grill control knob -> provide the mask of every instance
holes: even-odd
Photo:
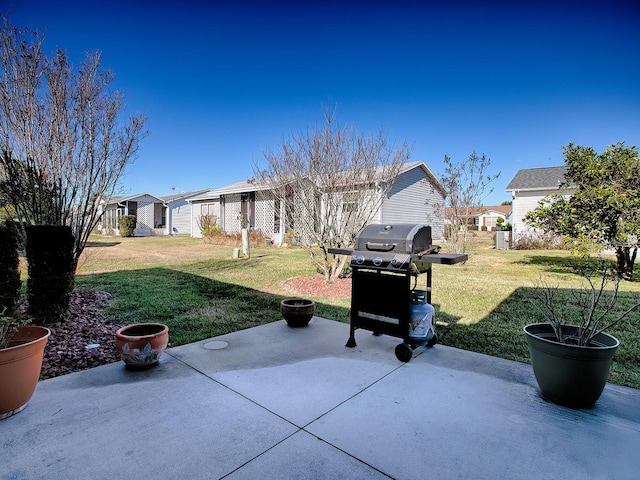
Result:
[[[380,257],[375,257],[372,259],[372,263],[376,266],[380,266],[382,263],[382,258]]]
[[[354,259],[355,263],[360,265],[364,263],[365,259],[363,255],[357,255],[353,257],[355,258]]]

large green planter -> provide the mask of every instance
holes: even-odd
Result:
[[[608,379],[611,362],[620,341],[609,334],[603,333],[596,335],[590,346],[580,346],[557,342],[551,325],[544,323],[526,325],[524,329],[529,347],[530,358],[536,380],[543,396],[559,404],[575,408],[592,407],[600,396]],[[570,336],[577,331],[577,327],[564,326],[565,336]]]

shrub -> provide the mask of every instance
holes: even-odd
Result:
[[[223,246],[239,247],[242,243],[241,234],[237,233],[230,234],[223,231],[217,226],[210,226],[203,229],[203,240],[208,243]],[[252,247],[263,248],[269,247],[271,243],[263,234],[260,230],[253,229],[249,231],[249,242]]]
[[[132,215],[125,215],[118,217],[118,227],[121,237],[132,237],[136,226],[136,216]]]
[[[216,232],[213,230],[210,229],[217,227],[218,231],[220,230],[218,224],[218,218],[216,215],[206,214],[201,216],[197,219],[197,223],[203,237],[205,237],[207,233]]]
[[[0,228],[0,316],[13,317],[19,304],[19,300],[21,284],[19,265],[18,242],[17,232],[14,227],[4,226]]]
[[[27,238],[26,247],[28,267],[27,294],[30,314],[36,323],[41,324],[55,323],[66,320],[69,310],[71,298],[74,286],[76,262],[74,252],[75,239],[69,226],[51,225],[39,225],[26,227]]]
[[[528,231],[520,233],[515,240],[515,249],[520,250],[554,249],[567,248],[561,237],[532,230],[528,230]]]

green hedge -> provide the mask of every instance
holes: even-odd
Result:
[[[70,226],[48,225],[39,225],[26,227],[27,238],[26,247],[28,266],[27,292],[29,307],[29,312],[36,324],[42,325],[64,321],[69,313],[71,297],[74,287],[76,262],[74,254],[74,246],[75,240]]]
[[[136,216],[132,215],[126,215],[118,217],[118,227],[121,237],[132,237],[136,226]]]
[[[0,228],[0,316],[14,317],[19,303],[21,283],[19,267],[18,240],[16,229],[9,226],[4,226]]]

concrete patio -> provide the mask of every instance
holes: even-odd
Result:
[[[143,371],[128,371],[122,362],[40,382],[27,409],[0,422],[0,479],[339,479],[601,479],[640,479],[640,390],[608,385],[594,409],[572,410],[548,402],[539,396],[530,366],[438,345],[431,349],[418,349],[410,363],[399,363],[393,352],[400,339],[356,331],[357,348],[344,348],[350,326],[314,316],[308,328],[291,329],[282,321],[167,350],[158,367]]]

